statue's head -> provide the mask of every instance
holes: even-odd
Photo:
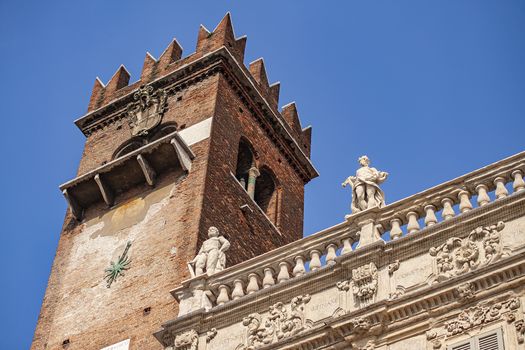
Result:
[[[208,231],[208,236],[209,238],[218,237],[219,235],[219,231],[216,227],[212,226],[211,226]]]
[[[361,166],[367,166],[371,163],[370,162],[369,158],[365,155],[364,155],[360,157],[359,157],[358,161]]]

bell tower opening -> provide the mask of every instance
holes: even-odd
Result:
[[[243,188],[246,190],[248,185],[249,173],[250,169],[254,166],[255,160],[253,148],[246,139],[242,138],[239,143],[237,160],[236,177],[239,181]]]

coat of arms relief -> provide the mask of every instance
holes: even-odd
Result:
[[[505,223],[501,221],[494,225],[478,227],[470,232],[468,236],[464,238],[452,237],[440,246],[430,248],[429,254],[434,257],[434,282],[440,282],[456,276],[482,267],[499,260],[504,257],[508,256],[508,249],[501,244],[501,236],[500,232],[504,229]]]
[[[167,105],[167,92],[162,89],[155,89],[150,85],[148,86],[142,86],[133,94],[134,101],[130,103],[127,107],[126,113],[128,117],[132,136],[143,136],[147,135],[149,131],[159,125],[161,121]]]

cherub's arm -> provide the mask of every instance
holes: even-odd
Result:
[[[227,239],[222,236],[219,237],[219,241],[221,244],[220,251],[223,252],[227,251],[230,247],[230,243]]]

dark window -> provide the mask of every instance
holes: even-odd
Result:
[[[261,209],[265,212],[272,222],[276,223],[277,219],[278,205],[278,193],[279,193],[276,179],[271,170],[267,168],[263,167],[260,171],[260,175],[256,180],[254,199]]]
[[[245,140],[241,140],[239,144],[237,160],[236,174],[235,172],[236,177],[244,188],[246,189],[247,187],[249,171],[252,166],[254,166],[254,156],[250,145]]]

